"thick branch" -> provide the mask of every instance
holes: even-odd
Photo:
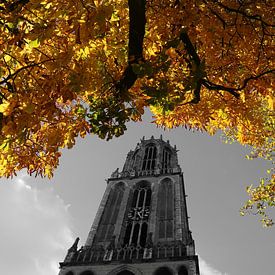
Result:
[[[129,62],[135,62],[142,58],[143,45],[143,41],[145,33],[145,26],[146,22],[145,13],[145,7],[146,1],[144,0],[128,0],[129,10],[130,23],[129,28],[129,33],[128,54],[128,58]]]
[[[124,91],[130,89],[136,81],[137,77],[132,68],[132,64],[136,64],[144,59],[142,54],[143,50],[143,41],[145,33],[145,23],[146,25],[145,8],[146,0],[128,0],[129,12],[130,21],[129,28],[129,32],[128,55],[128,65],[125,70],[120,81],[118,82],[116,86],[119,91]]]
[[[192,43],[188,35],[185,30],[181,32],[180,37],[180,38],[184,44],[188,54],[194,62],[197,68],[200,68],[201,61],[197,53],[195,48]],[[187,103],[192,103],[196,104],[199,103],[200,99],[200,94],[203,77],[202,77],[197,80],[196,86],[194,90],[194,98],[189,102]]]
[[[220,90],[228,92],[234,96],[234,97],[239,98],[240,94],[236,92],[237,91],[233,88],[227,87],[225,87],[221,85],[216,84],[206,80],[203,80],[202,83],[204,86],[210,90],[215,90],[220,91]]]
[[[186,31],[182,31],[180,35],[180,38],[184,44],[187,51],[190,56],[194,61],[197,66],[199,66],[201,62],[199,57]]]

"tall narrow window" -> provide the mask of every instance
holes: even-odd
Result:
[[[132,158],[132,169],[137,170],[138,170],[138,169],[140,165],[140,158],[139,151],[141,150],[136,150]]]
[[[135,245],[133,246],[139,245],[143,247],[145,246],[146,242],[149,215],[151,199],[151,191],[150,184],[144,181],[138,184],[135,188],[132,199],[131,206],[128,214],[128,218],[126,228],[124,239],[124,245]]]
[[[171,152],[168,148],[164,148],[162,158],[162,167],[163,173],[167,173],[169,172],[169,168],[171,168]]]
[[[173,238],[174,234],[174,198],[173,185],[171,179],[166,178],[160,183],[158,195],[158,226],[159,230],[158,231],[159,239],[166,239]]]
[[[157,150],[155,146],[153,145],[148,145],[145,150],[144,158],[143,159],[142,170],[146,171],[150,171],[155,169],[156,163],[156,158]]]
[[[106,205],[99,225],[97,238],[96,239],[98,242],[109,241],[111,240],[114,230],[120,207],[123,196],[124,190],[125,188],[123,183],[118,183],[110,191]]]

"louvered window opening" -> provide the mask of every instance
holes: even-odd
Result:
[[[130,246],[131,245],[136,246],[140,245],[141,247],[145,247],[148,228],[149,211],[150,207],[151,199],[151,191],[150,187],[139,187],[135,189],[133,196],[130,210],[128,214],[128,218],[127,223],[124,240],[124,246],[126,245]]]
[[[157,150],[155,146],[151,145],[147,147],[146,146],[144,158],[143,159],[142,170],[145,171],[151,171],[155,169],[156,163],[156,158]]]
[[[158,225],[159,229],[158,236],[159,234],[159,239],[166,239],[173,238],[174,234],[174,202],[173,204],[174,198],[173,185],[171,179],[167,179],[162,182],[161,183],[159,188],[158,207]]]
[[[109,241],[111,240],[115,227],[121,203],[123,197],[124,189],[124,185],[118,185],[114,187],[116,188],[111,189],[108,198],[107,202],[98,230],[98,234],[97,238],[96,238],[98,242]]]

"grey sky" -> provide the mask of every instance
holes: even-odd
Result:
[[[75,237],[79,236],[83,245],[85,241],[106,185],[105,181],[117,167],[122,168],[128,151],[135,148],[136,144],[142,136],[149,138],[153,135],[158,138],[162,133],[164,140],[169,139],[172,145],[177,145],[179,161],[184,173],[188,212],[190,219],[190,225],[196,245],[196,250],[201,258],[200,263],[201,275],[270,275],[274,274],[275,239],[274,234],[275,227],[271,229],[263,229],[256,216],[239,217],[239,209],[247,198],[245,190],[246,186],[252,183],[257,183],[268,167],[265,161],[259,160],[248,161],[244,157],[248,151],[237,144],[230,145],[222,144],[218,136],[213,137],[197,132],[193,133],[181,128],[165,132],[149,122],[151,119],[147,113],[145,117],[145,122],[130,124],[124,136],[107,142],[101,140],[93,136],[78,140],[77,146],[70,150],[64,150],[59,166],[52,181],[26,176],[22,174],[12,180],[1,180],[0,189],[0,244],[0,266],[1,274],[14,275],[52,275],[57,274],[57,264],[64,259],[66,252]]]

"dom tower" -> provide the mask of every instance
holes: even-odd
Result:
[[[116,170],[108,180],[106,189],[84,247],[77,248],[78,238],[68,252],[66,258],[60,265],[60,275],[199,275],[198,258],[195,254],[194,242],[189,229],[183,175],[178,163],[176,147],[171,147],[168,141],[152,138],[148,140],[143,139],[137,145],[134,151],[128,153],[122,172]]]

